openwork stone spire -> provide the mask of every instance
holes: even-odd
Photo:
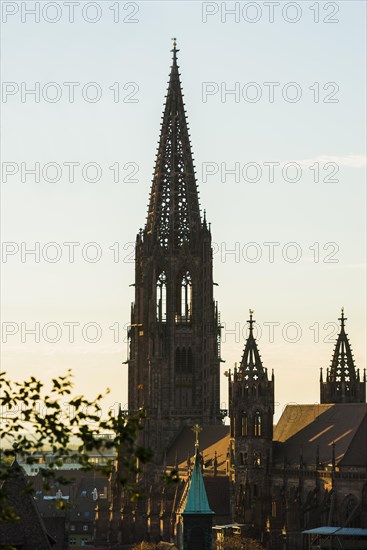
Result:
[[[151,191],[146,227],[147,233],[156,237],[163,248],[178,248],[186,241],[190,241],[194,232],[201,227],[200,209],[188,128],[185,111],[181,86],[179,68],[177,64],[177,53],[176,42],[174,38],[173,49],[173,58],[164,111],[158,150]]]
[[[267,376],[262,364],[261,358],[253,332],[253,326],[255,322],[253,319],[253,310],[250,309],[250,318],[247,322],[249,325],[249,335],[246,342],[238,374],[240,379],[247,380],[253,380],[255,381],[267,378]]]
[[[352,352],[347,333],[345,331],[345,321],[347,320],[344,316],[344,308],[342,308],[339,320],[341,323],[340,332],[335,347],[330,368],[327,369],[326,378],[326,383],[323,382],[323,376],[321,370],[320,385],[320,397],[321,403],[332,403],[365,402],[366,395],[365,390],[366,375],[364,373],[364,381],[360,381],[360,374],[358,369],[356,369]]]

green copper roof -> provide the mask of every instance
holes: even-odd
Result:
[[[195,463],[190,482],[185,508],[182,514],[214,514],[214,512],[210,509],[204,484],[201,468],[198,447],[196,450]]]

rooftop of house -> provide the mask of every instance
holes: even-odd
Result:
[[[34,498],[29,489],[29,485],[22,470],[15,459],[10,469],[10,475],[4,482],[2,486],[6,494],[6,506],[12,507],[19,519],[14,521],[6,521],[0,522],[0,548],[7,545],[16,547],[24,550],[51,550],[55,545],[55,541],[46,530],[44,523],[35,503]]]

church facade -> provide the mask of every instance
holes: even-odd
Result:
[[[229,411],[221,411],[219,398],[220,344],[220,316],[213,292],[213,257],[210,226],[201,210],[177,60],[177,49],[175,44],[145,227],[136,236],[135,261],[135,301],[131,308],[130,351],[128,360],[129,396],[129,414],[144,408],[146,412],[140,443],[154,451],[153,463],[139,474],[138,484],[146,498],[133,504],[120,487],[114,487],[110,516],[109,542],[115,548],[141,540],[184,542],[186,536],[182,531],[185,519],[183,515],[193,478],[202,479],[208,499],[201,524],[194,518],[197,537],[204,537],[208,549],[208,526],[212,521],[217,524],[236,524],[241,531],[258,537],[268,549],[302,549],[302,531],[318,526],[367,527],[367,436],[366,371],[362,376],[356,368],[345,326],[346,319],[342,310],[340,332],[326,376],[320,373],[320,404],[287,406],[278,424],[273,426],[275,377],[263,364],[253,332],[254,318],[250,310],[248,335],[239,367],[228,373]],[[173,486],[165,486],[161,475],[173,468],[179,470],[180,482]],[[200,454],[191,429],[194,425],[200,426]],[[223,418],[228,413],[230,425],[224,425]],[[200,455],[202,473],[198,473]]]

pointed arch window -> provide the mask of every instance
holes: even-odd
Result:
[[[231,419],[231,423],[230,427],[231,431],[231,437],[235,437],[236,435],[236,419],[234,415]]]
[[[187,357],[187,361],[186,365],[187,371],[188,373],[192,373],[194,365],[194,361],[193,354],[191,348],[188,349]]]
[[[176,322],[190,322],[192,313],[192,282],[191,277],[189,271],[186,271],[183,275],[179,276],[178,281],[176,296]]]
[[[342,505],[342,526],[346,526],[354,528],[361,528],[361,521],[360,506],[358,501],[354,495],[348,495],[345,499]]]
[[[183,349],[177,348],[176,351],[175,365],[175,369],[177,373],[181,373],[183,366],[184,360],[184,356],[186,351],[184,347]]]
[[[254,451],[253,456],[253,464],[256,468],[257,467],[261,466],[261,452],[257,451]]]
[[[261,437],[262,435],[262,421],[260,413],[258,411],[255,413],[254,422],[254,436],[257,437]]]
[[[194,367],[194,357],[191,348],[186,349],[185,347],[180,348],[178,347],[176,348],[175,367],[176,373],[185,375],[192,374]]]
[[[241,426],[242,436],[245,437],[248,435],[248,421],[247,414],[245,413],[242,414],[242,419]]]
[[[157,317],[159,321],[164,322],[166,321],[167,307],[167,284],[166,275],[163,270],[158,277],[156,287],[157,312]]]

